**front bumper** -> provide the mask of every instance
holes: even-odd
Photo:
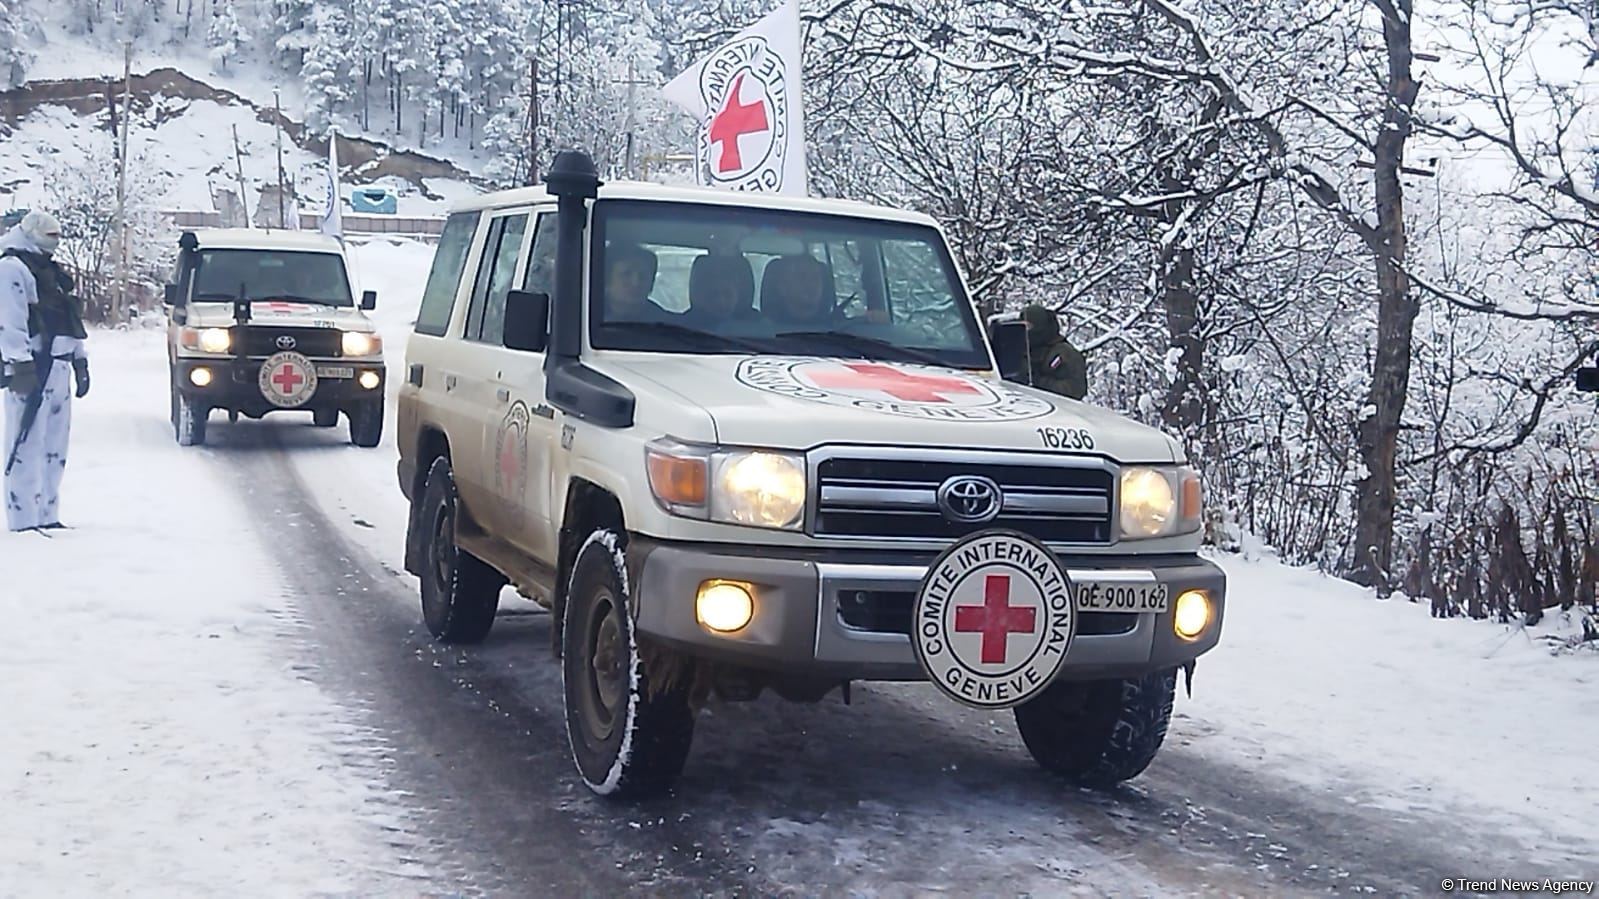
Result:
[[[326,408],[347,411],[363,401],[381,401],[386,387],[386,370],[382,360],[357,361],[339,358],[311,360],[321,369],[325,367],[349,368],[352,377],[319,376],[317,389],[310,399],[298,406],[286,408],[272,404],[261,393],[258,378],[266,358],[180,358],[172,363],[172,383],[180,393],[213,409],[233,410],[253,418],[277,411],[313,411]],[[196,368],[210,369],[212,381],[205,387],[194,385],[191,375]],[[361,386],[358,379],[365,372],[374,372],[378,377],[378,385],[369,389]]]
[[[688,653],[735,664],[793,674],[853,680],[925,680],[908,635],[913,599],[932,557],[918,554],[837,552],[740,554],[734,548],[662,543],[634,535],[629,549],[639,632]],[[1070,681],[1122,677],[1183,665],[1216,646],[1219,640],[1225,606],[1225,575],[1218,566],[1192,555],[1169,556],[1060,556],[1069,577],[1147,570],[1169,586],[1173,601],[1164,613],[1078,612],[1078,627],[1059,677]],[[750,624],[735,635],[712,634],[697,624],[694,603],[701,582],[715,579],[743,581],[755,586],[755,615]],[[1176,595],[1193,589],[1209,592],[1215,613],[1211,625],[1196,641],[1186,642],[1177,637],[1171,624]]]

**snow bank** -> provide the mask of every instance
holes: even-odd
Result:
[[[1599,653],[1553,654],[1541,634],[1577,632],[1576,624],[1556,610],[1535,630],[1462,619],[1432,619],[1425,605],[1373,599],[1373,593],[1343,581],[1269,562],[1227,557],[1228,605],[1221,646],[1198,663],[1192,700],[1179,700],[1178,709],[1190,720],[1174,723],[1173,734],[1207,755],[1244,763],[1328,792],[1342,793],[1349,804],[1479,815],[1508,836],[1520,836],[1560,861],[1573,855],[1592,856],[1599,783],[1583,765],[1599,738]],[[1569,840],[1564,850],[1543,835]]]

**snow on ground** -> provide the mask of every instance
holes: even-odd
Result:
[[[216,894],[301,895],[381,889],[415,893],[416,866],[392,848],[402,815],[385,795],[385,745],[355,712],[340,707],[300,673],[315,666],[296,646],[305,627],[265,550],[255,542],[245,503],[211,452],[175,445],[169,426],[161,331],[92,334],[93,390],[77,407],[62,512],[71,529],[50,537],[0,532],[0,615],[11,625],[0,668],[8,703],[0,733],[0,895]]]
[[[1555,656],[1539,635],[1576,632],[1576,626],[1555,609],[1538,628],[1524,630],[1480,621],[1431,619],[1424,604],[1375,600],[1370,591],[1271,559],[1215,556],[1229,576],[1229,600],[1221,645],[1197,665],[1192,699],[1180,695],[1170,745],[1187,744],[1202,754],[1343,796],[1351,805],[1465,815],[1489,831],[1539,846],[1557,860],[1579,854],[1592,859],[1599,785],[1582,764],[1599,740],[1599,654],[1586,651]],[[334,520],[396,570],[402,570],[406,505],[395,478],[393,428],[385,433],[382,465],[356,453],[316,452],[297,457],[300,471]],[[405,344],[426,277],[431,248],[415,244],[369,244],[358,252],[367,287],[378,289],[391,384],[403,378]],[[512,591],[506,590],[506,603],[523,603]],[[377,527],[352,525],[355,516]]]

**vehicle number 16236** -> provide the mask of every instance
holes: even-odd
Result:
[[[1092,450],[1095,445],[1092,435],[1086,429],[1055,427],[1041,427],[1035,429],[1045,447],[1050,449],[1071,450]]]

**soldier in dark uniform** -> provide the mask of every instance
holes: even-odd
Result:
[[[1061,336],[1055,312],[1034,303],[1023,310],[1022,317],[1028,326],[1028,337],[1032,368],[1032,382],[1034,386],[1074,399],[1082,400],[1087,394],[1086,363],[1083,354]]]

